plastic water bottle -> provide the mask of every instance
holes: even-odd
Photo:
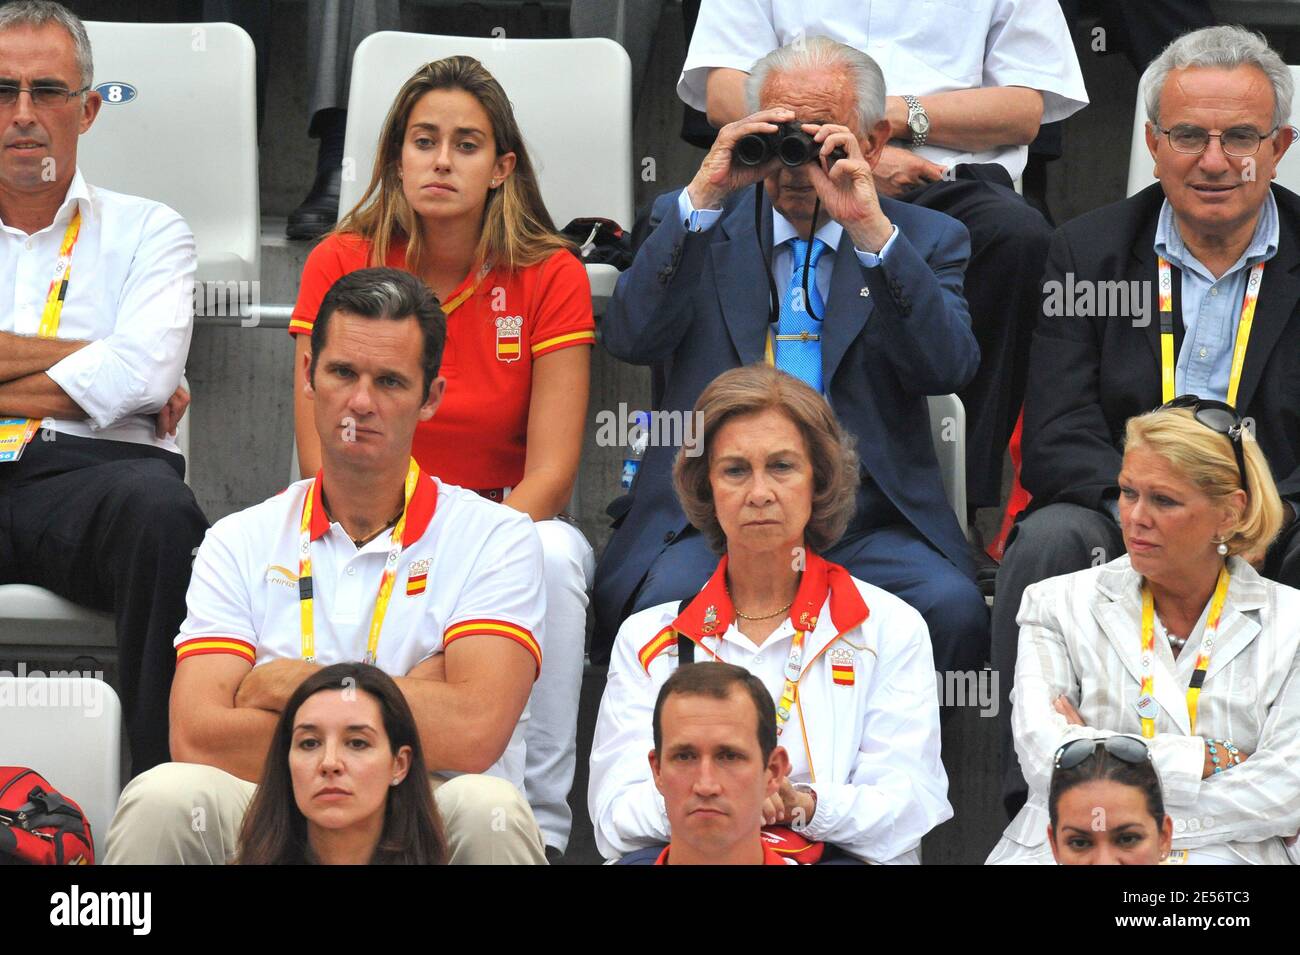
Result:
[[[649,441],[650,416],[647,412],[639,411],[633,415],[634,427],[629,434],[628,456],[624,459],[620,483],[623,491],[629,491],[635,478]]]

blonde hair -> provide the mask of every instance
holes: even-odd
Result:
[[[475,97],[489,116],[497,156],[513,151],[516,157],[515,167],[498,188],[487,191],[480,240],[476,252],[476,262],[502,266],[511,271],[540,263],[560,249],[573,251],[573,245],[558,233],[540,195],[537,178],[507,96],[497,80],[475,58],[454,55],[422,66],[401,88],[383,123],[371,179],[362,198],[339,223],[334,232],[355,234],[370,243],[369,266],[386,266],[389,247],[395,239],[406,239],[405,268],[415,272],[423,251],[423,239],[414,213],[406,199],[398,173],[407,124],[415,104],[429,91],[459,89]]]
[[[842,536],[855,510],[860,464],[852,436],[843,430],[825,399],[801,380],[762,363],[725,371],[703,390],[693,410],[701,417],[702,453],[691,457],[679,450],[673,469],[674,487],[688,520],[703,533],[713,550],[720,554],[726,551],[726,537],[716,515],[710,480],[711,448],[719,429],[732,418],[776,409],[800,429],[812,465],[814,482],[811,514],[803,536],[807,547],[815,553],[823,552]]]
[[[1191,409],[1157,409],[1129,419],[1126,426],[1125,450],[1141,446],[1156,454],[1218,504],[1223,504],[1230,495],[1242,488],[1236,457],[1229,438],[1196,421]],[[1246,509],[1238,518],[1237,528],[1226,542],[1230,555],[1262,553],[1277,535],[1283,524],[1283,506],[1266,459],[1248,428],[1243,428],[1241,438],[1248,483]]]

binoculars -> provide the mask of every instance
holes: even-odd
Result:
[[[752,166],[762,165],[775,155],[787,166],[794,167],[816,160],[822,146],[802,129],[799,122],[781,123],[775,133],[752,133],[740,138],[733,151],[735,160],[743,165]],[[828,168],[841,158],[847,158],[843,147],[837,147],[828,157]]]

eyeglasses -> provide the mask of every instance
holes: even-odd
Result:
[[[0,84],[0,107],[14,106],[22,92],[29,92],[34,105],[39,108],[57,108],[65,105],[74,97],[85,93],[90,90],[89,86],[74,90],[59,86],[42,86],[27,88],[12,84]]]
[[[1206,130],[1189,124],[1180,124],[1168,129],[1155,125],[1158,132],[1167,136],[1172,148],[1181,153],[1199,155],[1207,149],[1211,138],[1219,138],[1222,150],[1226,155],[1236,158],[1245,158],[1256,154],[1263,140],[1274,135],[1281,127],[1275,127],[1265,134],[1249,126],[1234,127],[1217,134],[1210,133]]]
[[[1057,770],[1071,770],[1094,755],[1098,746],[1102,746],[1107,754],[1123,762],[1134,765],[1139,765],[1150,761],[1150,752],[1146,743],[1136,737],[1125,735],[1116,735],[1100,739],[1076,739],[1061,746],[1056,752],[1053,767]]]
[[[1239,472],[1240,484],[1249,497],[1249,490],[1244,459],[1243,438],[1244,425],[1241,417],[1232,406],[1220,401],[1200,398],[1195,395],[1188,394],[1176,397],[1162,406],[1160,410],[1179,408],[1192,410],[1195,420],[1212,430],[1227,437],[1232,444]]]

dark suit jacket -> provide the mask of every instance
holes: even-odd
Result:
[[[1066,501],[1099,510],[1106,498],[1116,496],[1126,420],[1161,404],[1157,259],[1152,245],[1164,195],[1158,182],[1132,197],[1076,218],[1056,232],[1050,249],[1044,282],[1066,282],[1070,272],[1075,283],[1118,280],[1150,282],[1150,322],[1143,328],[1127,317],[1040,317],[1033,341],[1025,406],[1023,484],[1034,497],[1031,507]],[[1273,184],[1280,220],[1279,251],[1266,266],[1239,387],[1238,411],[1254,420],[1254,430],[1284,497],[1300,502],[1300,311],[1300,196]],[[1175,353],[1182,347],[1181,284],[1176,269],[1173,284]]]
[[[956,392],[974,376],[980,359],[961,285],[970,248],[967,230],[957,220],[936,212],[882,198],[882,209],[901,231],[884,266],[863,268],[846,233],[834,257],[822,342],[823,380],[840,421],[856,439],[864,471],[917,531],[962,571],[973,577],[973,565],[962,530],[946,498],[931,440],[926,396]],[[616,357],[635,364],[663,363],[666,373],[662,410],[690,412],[703,389],[722,371],[763,361],[770,309],[764,257],[771,248],[771,205],[764,199],[763,255],[754,235],[754,190],[733,194],[719,222],[707,233],[689,233],[677,215],[678,192],[659,197],[653,209],[650,234],[621,278],[601,324],[602,343]],[[651,447],[647,452],[632,489],[631,504],[602,558],[595,584],[598,645],[612,640],[628,600],[662,551],[689,526],[671,486],[672,447]],[[865,500],[859,493],[859,517]]]

